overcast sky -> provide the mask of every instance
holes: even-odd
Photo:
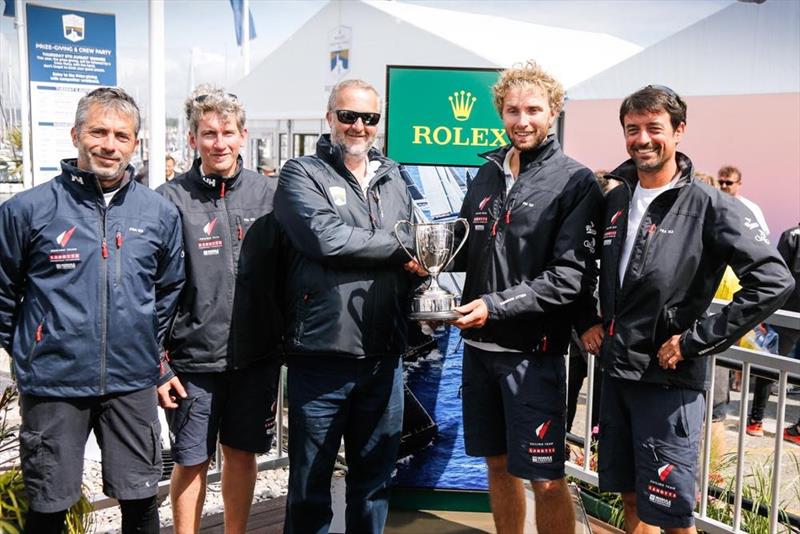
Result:
[[[414,4],[518,18],[540,24],[607,33],[643,46],[648,46],[729,5],[736,0],[496,0],[400,0]],[[195,49],[195,83],[209,82],[228,87],[241,78],[243,69],[240,53],[235,40],[232,11],[228,0],[165,0],[166,46],[167,116],[177,116],[182,100],[188,92],[191,51]],[[118,62],[118,83],[132,93],[143,107],[147,108],[148,76],[148,0],[36,0],[38,5],[116,14]],[[327,4],[329,0],[249,0],[258,36],[251,44],[251,68],[288,38]],[[0,60],[4,78],[10,70],[13,80],[18,80],[17,70],[16,33],[12,18],[0,17]],[[275,83],[286,83],[292,73],[276,73]],[[15,90],[9,96],[3,84],[4,97],[16,99]]]

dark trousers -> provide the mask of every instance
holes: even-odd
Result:
[[[331,478],[340,444],[344,437],[347,467],[346,484],[346,532],[362,534],[379,533],[383,531],[388,511],[389,482],[397,457],[401,434],[403,411],[402,365],[399,357],[354,359],[331,355],[321,355],[312,357],[288,357],[289,445],[290,471],[284,534],[311,534],[328,532],[333,514],[331,508]]]
[[[749,421],[760,422],[763,420],[767,403],[769,399],[771,387],[774,381],[766,378],[756,377],[752,403],[749,417]],[[800,338],[800,331],[795,330],[773,325],[772,327],[778,334],[778,355],[788,356]]]

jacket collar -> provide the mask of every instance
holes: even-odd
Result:
[[[520,175],[536,164],[545,160],[560,150],[560,145],[556,139],[554,134],[549,134],[538,147],[532,150],[524,151],[520,152]],[[480,154],[479,156],[495,163],[502,169],[507,154],[511,149],[513,145],[509,144],[494,150]]]
[[[103,192],[100,181],[94,173],[82,170],[77,167],[77,158],[69,158],[61,160],[60,164],[65,181],[69,184],[95,196],[101,196]],[[117,190],[121,190],[134,180],[132,180],[135,173],[134,167],[129,164],[126,168],[121,181]]]
[[[224,191],[229,191],[235,188],[239,181],[238,179],[243,169],[243,160],[240,154],[237,158],[237,165],[235,173],[231,176],[225,177],[215,174],[204,175],[202,171],[202,162],[201,158],[197,158],[193,163],[190,173],[194,179],[198,181],[205,189],[219,193],[224,197]]]
[[[607,174],[607,177],[617,179],[628,185],[629,191],[633,191],[639,180],[635,164],[632,159],[628,159],[613,171]],[[691,181],[693,172],[693,165],[690,159],[684,154],[680,152],[676,152],[676,159],[680,172],[680,176],[675,186],[676,188],[680,188],[686,185]]]
[[[345,165],[344,158],[341,147],[331,142],[330,134],[322,134],[318,140],[316,148],[316,155],[336,169],[341,174],[344,176],[351,174]],[[369,161],[379,161],[381,166],[376,173],[376,176],[383,173],[387,167],[395,164],[393,161],[387,158],[377,149],[373,147],[368,152],[367,157]]]

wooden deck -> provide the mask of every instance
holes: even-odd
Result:
[[[418,511],[391,509],[385,530],[385,534],[429,534],[433,532],[437,534],[470,534],[495,533],[491,513],[422,510]],[[282,534],[286,498],[282,497],[254,504],[247,529],[248,534]],[[575,533],[584,534],[622,534],[620,531],[585,515],[582,506],[576,504],[576,513],[579,517]],[[221,513],[203,518],[200,531],[204,534],[224,534],[223,517]],[[162,529],[162,534],[172,534],[172,527]]]

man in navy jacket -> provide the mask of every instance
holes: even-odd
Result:
[[[592,303],[583,310],[591,318],[578,327],[588,351],[599,351],[604,369],[599,444],[599,483],[601,491],[621,492],[628,532],[682,534],[694,533],[695,475],[705,405],[704,392],[708,387],[710,355],[724,351],[749,330],[780,307],[795,286],[786,266],[759,226],[749,224],[750,211],[732,197],[694,179],[691,159],[676,150],[686,128],[686,103],[668,87],[650,85],[628,96],[621,105],[620,119],[630,159],[606,176],[623,182],[606,197],[600,257],[599,296],[602,320]],[[727,264],[733,269],[742,284],[731,302],[717,314],[705,315]]]
[[[0,208],[0,344],[11,353],[21,401],[20,451],[24,479],[30,505],[24,532],[40,534],[61,533],[67,509],[80,498],[84,449],[88,433],[94,429],[102,452],[104,492],[121,503],[123,532],[157,532],[159,527],[156,494],[161,469],[156,387],[160,372],[159,349],[184,281],[179,214],[174,206],[160,196],[132,180],[133,168],[128,163],[138,144],[139,112],[134,100],[119,88],[99,88],[80,99],[71,136],[79,158],[61,161],[62,173],[48,182],[16,195]]]

